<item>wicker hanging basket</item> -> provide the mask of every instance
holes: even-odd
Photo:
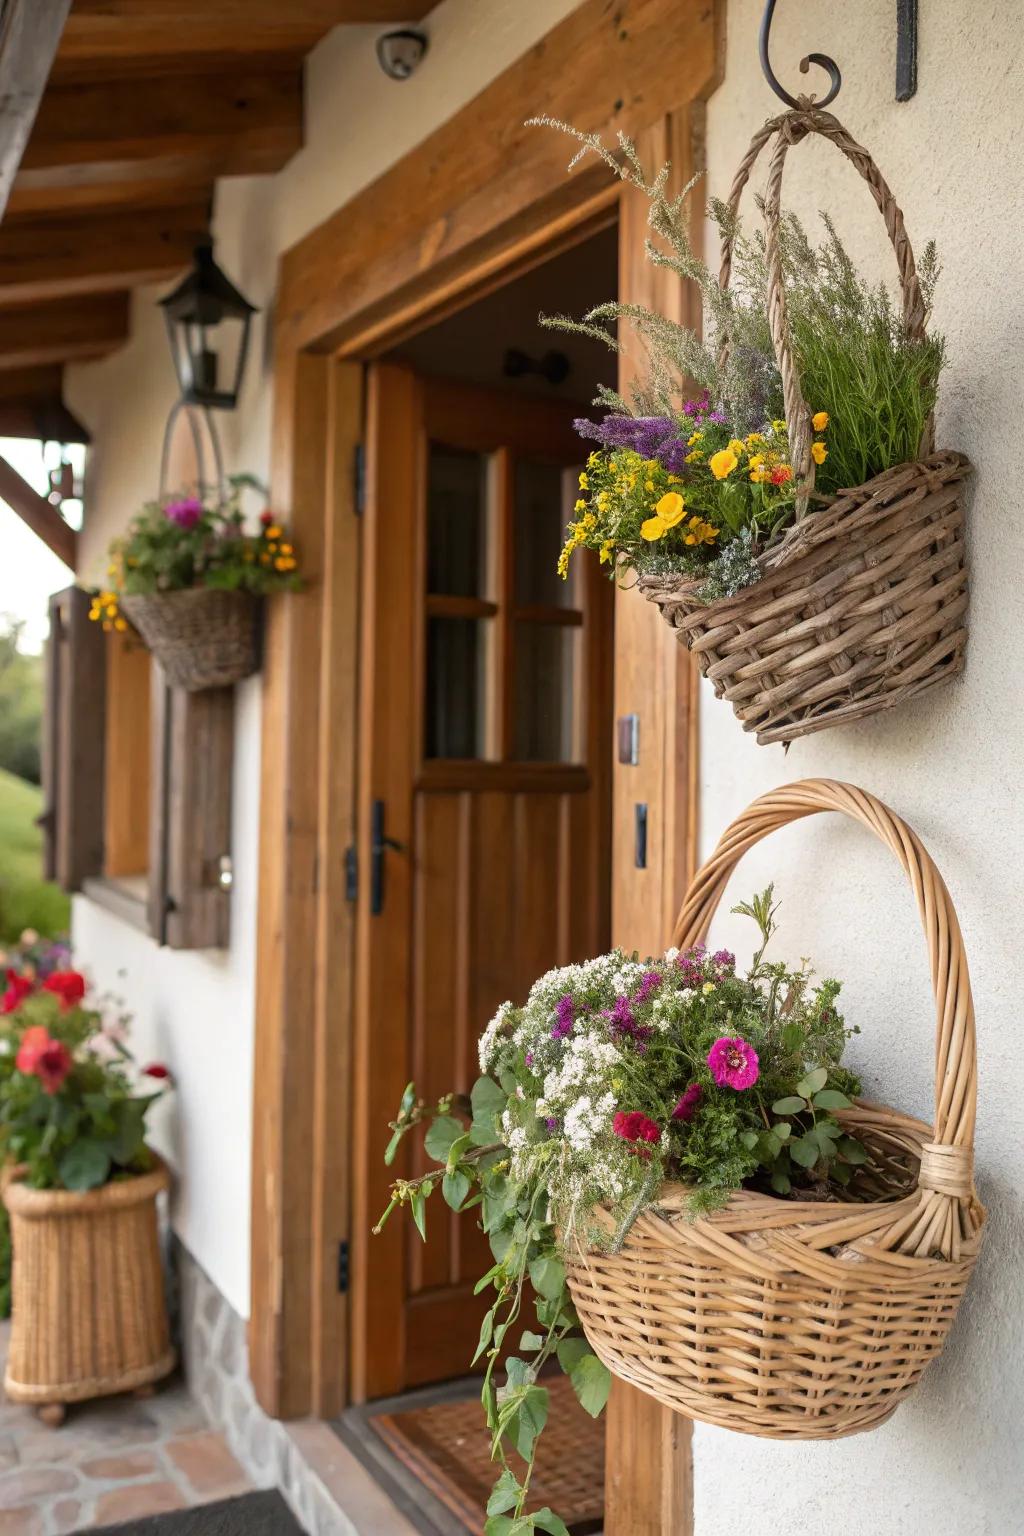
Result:
[[[738,1191],[724,1209],[697,1221],[682,1213],[687,1191],[669,1185],[630,1230],[620,1251],[570,1254],[567,1268],[573,1299],[591,1346],[613,1373],[688,1417],[766,1438],[829,1439],[871,1428],[887,1419],[944,1345],[978,1254],[985,1216],[973,1183],[976,1066],[973,1006],[966,959],[955,912],[938,870],[913,831],[873,796],[842,783],[811,779],[761,796],[732,824],[690,886],[672,940],[682,948],[702,941],[740,855],[770,832],[818,811],[840,810],[873,831],[899,860],[914,890],[929,950],[937,1022],[935,1127],[885,1107],[864,1103],[837,1115],[868,1148],[869,1158],[842,1202],[820,1204]]]
[[[232,685],[259,670],[259,599],[249,593],[198,587],[178,591],[120,596],[119,604],[161,667],[169,685],[194,692]]]
[[[11,1333],[4,1385],[8,1399],[58,1409],[61,1405],[150,1386],[171,1372],[175,1358],[170,1342],[159,1247],[156,1200],[169,1183],[166,1166],[157,1158],[154,1170],[138,1177],[112,1182],[86,1193],[32,1189],[13,1176],[6,1181],[2,1196],[10,1216],[13,1253]]]
[[[792,349],[780,251],[781,185],[787,152],[810,134],[819,134],[842,151],[863,177],[884,219],[899,267],[904,324],[910,340],[924,339],[926,316],[914,258],[901,211],[871,156],[830,113],[809,106],[775,117],[755,136],[734,180],[728,204],[734,214],[760,151],[775,138],[764,200],[770,329],[782,380],[792,465],[798,489],[795,524],[759,558],[762,579],[733,596],[704,605],[697,596],[701,582],[679,576],[642,575],[638,585],[695,654],[701,671],[761,744],[783,742],[891,707],[962,671],[966,641],[967,582],[961,489],[971,467],[963,454],[933,451],[933,422],[928,421],[918,461],[900,465],[809,510],[814,483],[811,422]],[[720,283],[726,289],[731,278],[732,239],[724,239]]]

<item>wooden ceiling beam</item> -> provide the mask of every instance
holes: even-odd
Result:
[[[30,136],[70,6],[70,0],[7,0],[0,14],[0,213],[1,217]]]
[[[0,436],[88,443],[89,434],[67,409],[63,402],[61,365],[0,371]]]
[[[208,236],[208,204],[202,203],[178,208],[156,209],[144,216],[128,211],[92,213],[66,218],[8,219],[0,228],[0,305],[21,305],[66,296],[115,292],[146,283],[169,280],[189,264],[196,245]]]
[[[90,299],[64,298],[34,305],[0,308],[0,372],[74,361],[93,360],[112,352],[128,338],[130,323],[130,295],[126,291],[93,295]]]
[[[301,64],[294,60],[266,72],[240,71],[182,76],[127,77],[109,81],[50,85],[39,109],[16,186],[23,192],[112,185],[123,181],[208,182],[221,175],[266,173],[280,169],[302,145],[303,101]]]
[[[304,0],[299,4],[270,0],[76,0],[58,56],[55,77],[66,78],[100,67],[108,74],[205,55],[304,54],[331,28],[344,23],[386,24],[419,20],[437,0]]]
[[[36,491],[6,459],[0,456],[0,499],[7,504],[65,565],[75,571],[77,559],[77,535],[53,505]]]
[[[193,160],[183,159],[175,164],[165,159],[159,166],[144,162],[133,166],[124,178],[49,185],[43,172],[36,185],[32,174],[25,180],[17,179],[8,203],[7,216],[71,215],[101,208],[109,210],[132,208],[141,212],[155,208],[202,204],[212,206],[216,173],[212,170],[204,172]]]

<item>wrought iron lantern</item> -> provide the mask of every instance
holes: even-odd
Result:
[[[252,318],[257,310],[235,287],[214,260],[212,245],[206,244],[196,248],[193,269],[173,291],[161,300],[182,401],[209,408],[233,409],[237,403],[248,350]]]

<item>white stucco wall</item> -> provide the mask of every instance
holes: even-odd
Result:
[[[156,1135],[179,1174],[173,1216],[181,1237],[240,1314],[249,1311],[249,1208],[260,721],[259,682],[254,680],[239,688],[234,785],[234,887],[231,949],[225,954],[175,954],[165,951],[85,899],[75,899],[73,924],[76,950],[98,984],[123,996],[136,1015],[135,1038],[140,1056],[160,1055],[172,1065],[180,1085]],[[279,255],[459,109],[575,6],[574,0],[444,0],[429,17],[430,51],[420,70],[409,82],[391,82],[379,71],[374,58],[375,27],[340,27],[316,49],[307,64],[306,146],[278,176],[234,179],[218,187],[214,223],[218,257],[245,294],[261,307],[239,410],[219,418],[227,468],[268,476],[271,399],[268,327]],[[86,581],[102,579],[108,540],[157,489],[162,433],[176,390],[156,300],[163,290],[143,288],[134,297],[131,342],[104,362],[67,370],[67,401],[94,434],[86,526],[83,531],[81,574]]]
[[[808,88],[797,61],[811,49],[835,56],[846,79],[835,111],[873,152],[902,205],[913,242],[937,239],[943,264],[935,320],[950,344],[937,440],[968,453],[978,469],[970,504],[971,636],[965,678],[894,713],[797,741],[789,751],[756,747],[706,685],[702,702],[701,836],[705,853],[734,814],[765,788],[812,774],[846,779],[878,793],[918,829],[945,874],[964,930],[976,996],[980,1062],[978,1181],[992,1212],[986,1248],[948,1351],[913,1398],[880,1431],[831,1444],[779,1445],[698,1426],[695,1438],[696,1536],[788,1536],[825,1529],[841,1536],[1009,1536],[1024,1529],[1024,1487],[1019,1432],[1024,1413],[1024,1205],[1012,1171],[1024,1138],[1024,1078],[1017,974],[1024,822],[1019,795],[1024,542],[1014,435],[1024,412],[1024,274],[1019,211],[1024,204],[1019,3],[1001,0],[967,8],[957,0],[922,3],[919,91],[907,105],[894,101],[895,6],[888,0],[839,5],[817,2],[779,6],[772,51],[777,71],[791,89]],[[783,907],[779,954],[812,954],[820,970],[844,978],[847,1018],[864,1029],[850,1051],[873,1095],[926,1116],[930,1111],[933,1026],[926,957],[911,896],[887,851],[854,825],[820,816],[765,843],[742,864],[721,907],[774,879]],[[775,108],[756,64],[761,0],[730,0],[726,81],[710,102],[708,130],[710,189],[723,196],[751,134]],[[889,280],[895,269],[867,189],[836,151],[815,143],[790,154],[783,198],[809,223],[823,206],[835,213],[844,237]],[[725,917],[715,932],[744,944],[744,920]]]

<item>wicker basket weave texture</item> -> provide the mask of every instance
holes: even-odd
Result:
[[[788,150],[813,133],[838,146],[863,177],[885,221],[899,269],[905,329],[911,340],[924,340],[926,315],[914,258],[900,208],[870,155],[831,114],[807,105],[771,120],[754,138],[732,185],[729,203],[734,214],[760,151],[775,138],[764,201],[769,324],[782,379],[792,464],[797,485],[796,524],[759,559],[763,579],[732,597],[706,605],[696,596],[702,583],[678,576],[642,576],[638,585],[695,653],[701,670],[761,744],[783,742],[891,707],[962,671],[966,641],[967,584],[962,496],[970,464],[961,454],[932,452],[933,422],[928,422],[917,462],[897,466],[809,511],[814,485],[811,412],[803,396],[790,336],[780,242],[782,176]],[[724,290],[731,282],[732,238],[724,239],[720,282]]]
[[[119,604],[160,665],[169,685],[193,692],[232,685],[259,670],[259,600],[250,593],[199,587],[179,591],[121,596]]]
[[[684,948],[703,940],[732,871],[744,851],[776,828],[819,811],[840,810],[873,831],[898,858],[914,890],[927,941],[936,1006],[936,1079],[934,1127],[883,1106],[861,1104],[839,1115],[871,1153],[852,1199],[831,1203],[778,1199],[753,1192],[737,1192],[724,1209],[695,1221],[683,1214],[686,1191],[669,1185],[633,1226],[619,1252],[576,1252],[568,1258],[572,1296],[592,1348],[615,1374],[691,1418],[759,1436],[792,1439],[834,1438],[870,1428],[887,1418],[943,1347],[979,1251],[985,1216],[973,1183],[976,1068],[973,1006],[966,959],[954,908],[938,871],[914,832],[872,795],[833,781],[809,780],[769,793],[753,803],[728,830],[690,887],[672,941]]]
[[[13,1401],[42,1404],[70,1403],[135,1389],[162,1379],[173,1369],[175,1357],[170,1342],[158,1235],[156,1198],[168,1185],[167,1167],[159,1161],[152,1172],[84,1193],[32,1189],[13,1178],[4,1187],[4,1201],[10,1214],[13,1252],[12,1327],[4,1386]]]

